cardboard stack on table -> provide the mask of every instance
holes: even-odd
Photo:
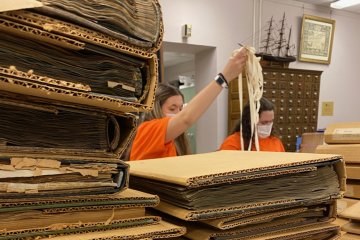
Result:
[[[150,110],[153,105],[155,88],[158,80],[157,52],[161,46],[163,31],[161,11],[158,1],[117,1],[101,0],[97,1],[47,0],[17,0],[0,2],[0,195],[0,239],[40,239],[44,238],[61,239],[150,239],[178,237],[182,235],[186,229],[165,222],[158,216],[146,215],[145,208],[155,206],[160,202],[157,196],[129,189],[129,176],[128,165],[120,159],[134,133],[137,116],[132,113]]]
[[[360,201],[360,122],[349,122],[347,123],[339,123],[331,124],[327,127],[324,135],[325,139],[325,145],[319,145],[316,150],[317,153],[323,153],[338,154],[342,155],[345,162],[345,164],[347,179],[345,198],[338,203],[339,207],[337,207],[343,211],[338,213],[341,218],[345,216],[341,212],[348,212],[347,208],[357,208],[351,205],[358,205]],[[350,224],[345,221],[340,223],[341,226]],[[349,217],[345,217],[345,219],[350,219]]]
[[[296,153],[252,152],[232,151],[218,151],[220,152],[130,162],[130,186],[139,190],[158,195],[161,203],[154,209],[163,213],[166,220],[187,227],[186,238],[199,240],[206,239],[336,239],[340,236],[340,227],[330,223],[336,218],[336,205],[335,200],[342,197],[345,185],[345,173],[343,162],[340,155]]]

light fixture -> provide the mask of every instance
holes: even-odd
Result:
[[[331,3],[330,6],[331,8],[340,9],[348,7],[355,5],[360,4],[360,0],[338,0],[338,1]]]

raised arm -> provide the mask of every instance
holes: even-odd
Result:
[[[206,111],[222,90],[223,88],[213,80],[208,85],[197,94],[187,105],[183,110],[170,119],[167,129],[166,137],[165,142],[168,142],[174,139],[180,135],[193,125],[202,115]],[[247,56],[246,49],[243,48],[232,56],[221,73],[224,75],[225,79],[229,82],[236,78],[242,71],[245,65],[246,58]]]

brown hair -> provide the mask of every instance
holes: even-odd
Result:
[[[244,142],[244,149],[248,149],[251,137],[251,126],[250,111],[250,107],[249,103],[248,103],[244,106],[241,120],[242,122],[242,135]],[[263,96],[260,100],[260,104],[259,115],[260,116],[262,112],[267,111],[275,111],[275,106],[271,101],[264,97]],[[240,132],[240,121],[239,119],[235,126],[231,132],[231,134],[235,133],[236,132]],[[274,134],[274,127],[271,132],[272,137]],[[254,143],[255,142],[251,143],[254,144]]]
[[[145,113],[141,116],[140,115],[139,126],[142,122],[149,121],[155,119],[159,119],[164,117],[162,110],[162,106],[169,97],[180,95],[184,102],[184,97],[179,89],[169,84],[160,83],[157,88],[155,95],[154,107],[153,107],[152,111]],[[191,153],[191,151],[188,140],[184,132],[174,140],[175,145],[176,147],[176,151],[178,156],[182,155],[186,155]],[[131,150],[126,153],[125,160],[129,160]],[[129,149],[131,148],[132,142],[130,143]]]

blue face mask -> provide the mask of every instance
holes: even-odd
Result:
[[[272,129],[273,123],[269,124],[263,125],[257,125],[257,129],[258,135],[260,138],[266,138],[270,136],[271,135],[271,131]]]

